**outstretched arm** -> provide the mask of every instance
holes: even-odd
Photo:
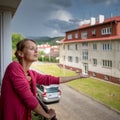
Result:
[[[64,83],[67,82],[78,79],[90,77],[87,75],[77,74],[79,75],[74,76],[64,77],[60,77],[60,83]]]

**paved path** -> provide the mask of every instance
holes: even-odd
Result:
[[[103,105],[98,102],[95,101],[88,97],[83,95],[67,86],[63,84],[61,85],[62,93],[62,97],[60,102],[59,103],[49,104],[48,106],[55,109],[57,114],[58,120],[120,120],[120,113],[118,113]]]

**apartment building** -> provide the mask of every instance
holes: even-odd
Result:
[[[81,73],[85,74],[89,74],[91,76],[95,77],[109,81],[117,83],[120,83],[120,16],[117,16],[105,19],[104,15],[99,15],[98,19],[94,18],[90,18],[90,23],[81,25],[79,28],[72,30],[66,32],[65,37],[64,39],[60,41],[60,65],[64,66],[67,68],[69,68]]]
[[[38,51],[43,51],[45,54],[45,56],[54,57],[58,58],[59,56],[59,46],[52,46],[47,43],[48,44],[45,44],[37,45],[38,49]]]

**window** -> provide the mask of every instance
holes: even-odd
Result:
[[[78,36],[78,33],[75,33],[75,37],[77,40]]]
[[[83,60],[88,60],[88,50],[83,50],[82,52],[82,56]]]
[[[78,44],[75,44],[75,50],[78,50]]]
[[[42,85],[38,84],[37,83],[37,87],[43,92],[44,92],[44,87]]]
[[[67,36],[68,40],[72,39],[72,34],[70,34]]]
[[[104,43],[103,46],[103,50],[112,50],[112,44],[110,43]]]
[[[78,63],[79,62],[79,58],[77,57],[75,57],[75,62]]]
[[[65,45],[63,43],[63,48],[65,51]]]
[[[96,73],[94,71],[93,74],[94,78],[96,75]]]
[[[85,45],[87,48],[88,44],[87,42],[83,42],[82,44],[83,48]]]
[[[97,44],[94,43],[93,46],[93,50],[97,50]]]
[[[81,38],[84,39],[88,38],[87,37],[87,32],[82,32],[81,34]]]
[[[73,50],[73,46],[69,44],[68,46],[68,50]]]
[[[95,28],[92,32],[92,35],[95,36],[96,35],[96,31]]]
[[[65,61],[65,56],[63,56],[63,60]]]
[[[93,65],[95,65],[96,67],[97,63],[97,59],[93,59]]]
[[[70,62],[74,61],[72,59],[72,56],[68,56],[68,61]]]
[[[111,34],[112,30],[111,32],[111,27],[106,27],[108,28],[104,28],[101,30],[101,34],[104,35]]]
[[[104,78],[105,80],[109,80],[109,76],[107,75],[105,75]]]
[[[110,60],[103,60],[103,67],[113,68],[112,67],[112,61]]]

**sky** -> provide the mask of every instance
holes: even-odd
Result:
[[[75,29],[79,27],[80,27],[82,21],[86,21],[90,19],[91,17],[95,17],[97,21],[99,15],[103,15],[106,17],[104,18],[109,18],[113,16],[117,16],[120,15],[120,0],[22,0],[12,20],[12,33],[18,33],[24,36],[24,37],[35,36],[33,37],[46,36],[52,37],[61,36],[65,36],[65,32],[71,30]]]

